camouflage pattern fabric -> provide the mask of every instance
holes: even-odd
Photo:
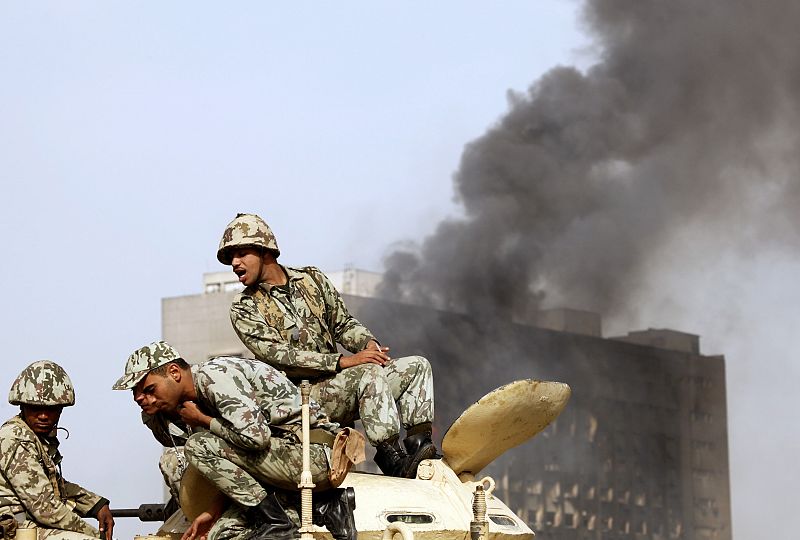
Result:
[[[375,339],[371,332],[349,313],[341,297],[325,275],[319,269],[312,267],[297,269],[284,267],[289,281],[286,286],[273,286],[265,282],[249,287],[235,297],[230,310],[230,317],[234,329],[244,344],[260,359],[285,372],[292,381],[297,382],[303,377],[319,378],[335,374],[339,355],[335,343],[341,344],[345,349],[355,353],[365,348],[370,341]]]
[[[263,485],[271,486],[286,490],[297,490],[302,470],[302,446],[299,442],[273,437],[270,441],[269,448],[256,452],[243,449],[228,442],[210,432],[200,432],[192,435],[187,442],[185,453],[190,463],[231,499],[244,506],[255,506],[268,494]],[[328,478],[329,464],[329,448],[320,444],[310,444],[310,470],[317,489],[324,490],[330,487]]]
[[[208,540],[243,540],[251,534],[254,529],[244,516],[245,508],[237,505],[230,505],[211,529],[208,534]],[[283,494],[278,491],[277,496],[288,516],[298,527],[301,525],[300,516],[296,507],[296,501],[290,500]]]
[[[39,538],[78,540],[89,537],[100,538],[100,532],[82,519],[104,499],[93,493],[63,479],[59,471],[61,456],[58,450],[58,441],[55,437],[39,438],[20,417],[16,416],[4,423],[0,429],[0,514],[25,512],[29,518],[29,524],[34,523],[39,527]]]
[[[323,273],[314,267],[298,269],[283,267],[289,279],[287,286],[273,286],[264,282],[248,288],[234,298],[230,311],[232,325],[242,341],[258,359],[286,372],[290,379],[298,383],[301,378],[309,378],[313,384],[312,397],[320,403],[332,420],[347,425],[360,417],[370,444],[375,445],[399,433],[401,422],[406,427],[432,421],[434,412],[432,371],[428,360],[418,356],[394,359],[385,367],[369,364],[351,367],[337,373],[336,365],[340,356],[336,347],[337,342],[352,353],[360,351],[375,337],[357,320],[349,314],[341,296]]]
[[[322,404],[329,417],[344,425],[351,425],[356,419],[361,418],[367,440],[374,446],[399,432],[401,420],[404,428],[433,421],[433,382],[431,366],[425,358],[418,356],[391,359],[384,367],[374,364],[364,364],[345,369],[334,377],[322,380],[312,386],[311,397]]]
[[[232,444],[246,450],[260,451],[268,448],[272,431],[298,432],[301,425],[301,397],[299,389],[281,372],[266,364],[255,360],[230,357],[218,357],[204,363],[191,366],[192,375],[198,398],[198,406],[214,417],[210,425],[211,432]],[[319,428],[334,434],[339,426],[331,423],[316,402],[312,400],[310,404],[310,424],[312,429]]]
[[[169,490],[170,494],[176,501],[180,501],[180,483],[188,463],[183,446],[179,446],[166,449],[159,459],[159,469],[161,472],[165,483]]]
[[[254,529],[249,525],[247,520],[244,516],[244,509],[236,505],[230,505],[212,527],[208,534],[207,540],[243,540],[251,535]]]
[[[12,384],[9,394],[9,403],[13,405],[28,404],[46,406],[72,406],[75,402],[75,396],[74,387],[69,377],[63,368],[54,362],[45,360],[35,362],[26,367],[18,376]]]
[[[232,499],[246,506],[258,504],[266,494],[262,483],[296,491],[302,467],[302,448],[296,435],[301,430],[301,398],[299,389],[280,372],[268,365],[255,360],[227,357],[220,357],[191,367],[199,407],[213,417],[209,431],[199,431],[189,436],[185,446],[185,454],[189,462]],[[324,488],[327,482],[329,451],[324,445],[312,444],[312,473],[320,488]],[[310,401],[310,427],[334,434],[339,426],[330,422],[316,402]]]
[[[126,361],[125,374],[116,381],[112,388],[114,390],[129,390],[134,388],[151,370],[181,358],[177,350],[164,341],[156,341],[140,348],[133,352]]]
[[[159,413],[151,416],[143,412],[141,414],[142,421],[151,431],[157,441],[161,443],[163,447],[183,446],[191,431],[189,427],[184,424],[180,421],[172,420]]]
[[[220,241],[217,257],[221,263],[227,265],[231,263],[230,251],[237,248],[248,247],[259,247],[271,250],[277,259],[280,253],[275,236],[270,228],[262,218],[254,214],[239,213],[227,226]]]

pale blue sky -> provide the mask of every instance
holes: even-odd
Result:
[[[496,2],[314,3],[295,4],[183,2],[5,2],[0,4],[0,227],[4,245],[0,282],[5,285],[0,320],[5,348],[0,392],[27,363],[47,357],[64,365],[77,385],[78,406],[65,412],[62,423],[73,435],[64,445],[66,476],[110,497],[115,508],[158,500],[163,490],[156,465],[159,448],[141,425],[129,394],[110,392],[131,350],[160,336],[160,298],[200,292],[202,272],[222,270],[214,255],[222,229],[238,210],[263,214],[278,235],[285,263],[314,264],[332,270],[351,264],[376,271],[392,242],[422,238],[445,216],[459,214],[449,182],[463,148],[506,111],[507,90],[523,91],[548,69],[562,63],[586,67],[594,60],[589,38],[581,32],[575,1]],[[707,308],[714,300],[692,298],[678,307],[673,300],[642,318],[642,326],[674,326],[704,334],[705,351],[729,355],[732,467],[735,537],[745,540],[763,519],[790,535],[789,494],[795,495],[797,474],[777,476],[799,449],[795,430],[781,442],[783,450],[765,454],[758,431],[768,410],[778,412],[772,435],[785,431],[798,404],[781,389],[750,391],[752,378],[765,374],[748,355],[780,356],[791,333],[785,326],[767,324],[753,331],[753,339],[730,345],[731,326]],[[776,264],[750,269],[746,301],[766,313],[777,311],[771,300],[800,299],[798,288],[775,290],[775,282],[797,270],[796,257],[782,257]],[[119,539],[152,529],[131,520],[119,520]],[[779,379],[794,364],[783,358],[765,372]],[[758,467],[744,458],[752,454],[768,464]],[[10,417],[16,410],[2,402],[0,414]],[[666,289],[682,290],[686,284],[677,278]]]
[[[160,298],[200,292],[202,272],[222,270],[214,255],[221,230],[237,211],[257,211],[269,220],[279,237],[286,261],[338,269],[349,263],[377,270],[390,242],[421,237],[446,215],[455,213],[449,180],[463,148],[506,110],[506,90],[523,90],[553,64],[587,61],[572,2],[448,2],[375,5],[367,2],[282,5],[248,1],[226,6],[208,2],[97,2],[0,3],[0,226],[5,246],[0,281],[5,284],[0,321],[5,348],[0,390],[29,362],[46,357],[64,365],[77,385],[78,405],[65,411],[62,422],[73,434],[64,444],[66,476],[108,496],[116,507],[160,500],[162,489],[156,461],[160,449],[139,422],[129,394],[109,390],[131,350],[160,336]],[[128,538],[153,526],[118,519],[118,538]],[[0,414],[11,417],[15,409],[3,401]]]

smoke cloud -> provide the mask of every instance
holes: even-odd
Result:
[[[481,137],[466,146],[454,179],[455,193],[464,210],[464,218],[446,220],[414,250],[399,249],[388,255],[381,296],[456,311],[488,313],[510,319],[525,318],[540,307],[563,306],[594,310],[607,316],[623,317],[635,311],[630,291],[642,286],[684,238],[702,237],[708,249],[748,255],[758,245],[797,246],[800,197],[798,135],[800,95],[800,52],[796,36],[800,21],[800,3],[789,0],[672,0],[588,0],[583,7],[583,19],[599,50],[599,62],[585,72],[569,67],[553,68],[523,93],[509,92],[509,111]],[[699,264],[685,259],[674,264]]]

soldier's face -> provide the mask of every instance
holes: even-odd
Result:
[[[22,417],[26,424],[38,435],[47,435],[55,429],[58,423],[63,407],[61,406],[50,406],[22,405]]]
[[[168,414],[174,414],[177,410],[180,403],[181,392],[179,387],[175,380],[168,374],[164,376],[158,374],[150,373],[139,383],[133,388],[133,394],[135,402],[141,407],[142,411],[149,415],[161,412]]]
[[[253,248],[240,248],[231,252],[232,257],[231,264],[233,272],[239,277],[239,281],[246,286],[254,285],[262,281],[263,259],[261,251]]]

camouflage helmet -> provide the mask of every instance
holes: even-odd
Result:
[[[32,363],[23,370],[12,384],[9,394],[9,403],[13,405],[66,406],[72,406],[75,402],[75,395],[73,383],[63,368],[52,361],[43,360]]]
[[[271,229],[262,218],[254,214],[239,213],[227,226],[220,241],[217,256],[218,260],[223,264],[230,265],[232,258],[229,253],[233,248],[250,247],[258,247],[270,250],[277,259],[280,254],[276,239]]]
[[[124,375],[117,380],[111,389],[118,390],[129,390],[134,388],[141,380],[145,378],[150,371],[168,363],[182,358],[176,349],[164,341],[157,341],[142,347],[133,352],[129,357],[126,363]]]

